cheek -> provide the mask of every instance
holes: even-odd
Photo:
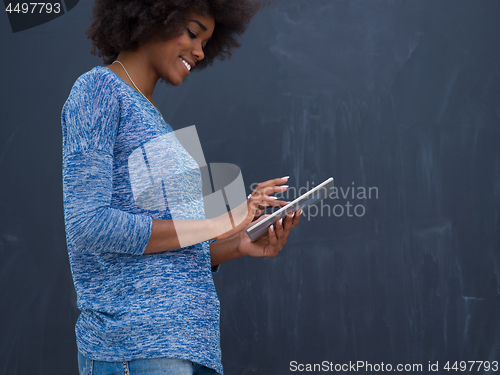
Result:
[[[173,45],[178,45],[180,44],[182,39],[182,35],[177,37],[176,37],[170,40],[170,41],[172,44]]]
[[[176,49],[181,50],[185,50],[189,49],[192,43],[192,42],[191,38],[186,34],[177,37],[171,40]]]

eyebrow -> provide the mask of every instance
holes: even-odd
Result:
[[[207,31],[207,29],[205,25],[204,25],[200,22],[196,20],[191,19],[190,22],[194,22],[198,24],[203,31]]]

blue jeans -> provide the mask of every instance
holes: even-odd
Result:
[[[91,360],[78,352],[78,357],[79,371],[80,375],[171,375],[219,375],[216,371],[199,364],[183,359],[169,358],[147,359],[141,359],[124,362],[108,362]]]

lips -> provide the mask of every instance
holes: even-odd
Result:
[[[194,66],[194,64],[187,61],[181,57],[179,57],[183,63],[186,67],[189,72]]]

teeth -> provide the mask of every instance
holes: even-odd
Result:
[[[181,57],[181,60],[190,72],[191,68],[190,64],[183,59]]]

